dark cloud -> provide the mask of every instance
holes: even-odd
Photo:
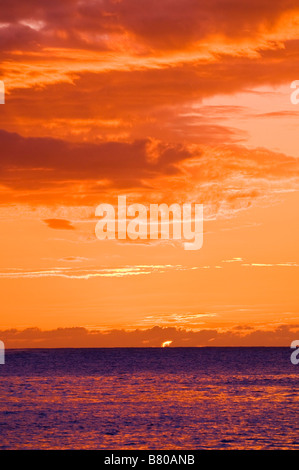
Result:
[[[250,149],[235,145],[222,145],[206,147],[194,144],[191,150],[187,144],[170,144],[155,140],[145,139],[127,143],[122,142],[76,143],[50,138],[23,137],[17,134],[0,131],[0,142],[1,150],[0,170],[2,186],[6,186],[6,191],[2,191],[2,203],[15,201],[39,203],[43,201],[65,203],[94,204],[103,193],[111,194],[111,190],[140,189],[148,192],[153,191],[158,199],[162,196],[165,203],[175,190],[177,200],[183,200],[186,194],[196,193],[197,199],[207,204],[217,204],[222,201],[228,203],[230,207],[247,207],[254,199],[271,194],[271,186],[277,188],[284,187],[288,179],[290,189],[298,187],[298,178],[299,172],[298,159],[263,149]],[[231,184],[235,185],[238,180],[238,190],[230,191]]]
[[[225,143],[241,140],[240,132],[220,125],[221,107],[201,107],[199,116],[190,116],[192,102],[200,103],[204,98],[225,94],[227,95],[265,85],[276,86],[294,81],[294,63],[299,62],[299,41],[294,51],[290,50],[287,43],[284,48],[276,50],[271,56],[253,57],[232,57],[219,55],[213,63],[205,62],[177,63],[155,69],[144,67],[141,71],[134,68],[127,70],[100,70],[92,73],[94,59],[97,64],[98,58],[91,59],[87,66],[88,71],[77,70],[76,74],[68,73],[67,61],[75,62],[83,59],[66,52],[61,66],[62,80],[55,83],[44,83],[45,76],[42,70],[51,70],[54,78],[60,65],[55,63],[55,54],[50,57],[44,53],[36,57],[33,62],[29,56],[26,63],[26,69],[37,75],[36,83],[41,82],[42,86],[31,83],[31,88],[14,88],[6,97],[6,105],[0,114],[0,125],[3,129],[20,132],[27,135],[61,136],[68,139],[83,139],[91,141],[108,140],[138,140],[148,136],[172,142],[187,140],[197,142],[205,138],[214,143],[222,138]],[[15,74],[16,67],[22,69],[22,65],[18,66],[19,56],[14,56],[12,61],[6,62],[6,68],[1,74]],[[242,109],[230,107],[235,114],[235,118],[242,117]],[[72,83],[62,82],[72,78]],[[190,115],[182,116],[183,111],[188,114],[188,110]],[[282,119],[289,116],[283,113]]]
[[[0,30],[0,50],[6,50],[4,51],[13,50],[29,50],[36,49],[39,44],[40,36],[38,32],[28,26],[20,24],[14,24],[10,26],[3,26]]]
[[[9,24],[11,29],[20,22],[28,20],[43,21],[43,27],[40,32],[40,43],[47,45],[79,45],[90,49],[94,47],[102,47],[107,41],[106,35],[116,34],[134,38],[137,44],[152,48],[177,50],[212,35],[224,36],[237,39],[257,36],[263,30],[272,30],[283,13],[289,12],[298,7],[298,2],[294,0],[283,2],[279,0],[247,0],[241,2],[237,0],[165,0],[153,0],[144,2],[139,0],[116,1],[112,0],[92,1],[66,0],[62,2],[57,0],[45,3],[34,0],[25,1],[19,0],[12,0],[1,5],[1,21]],[[13,37],[9,31],[7,37]],[[4,41],[4,50],[8,43]],[[28,46],[24,40],[24,47]]]
[[[299,325],[281,325],[272,330],[256,330],[247,328],[233,329],[225,332],[209,329],[198,331],[192,331],[170,327],[164,328],[156,326],[150,329],[129,331],[121,330],[114,330],[102,332],[98,331],[90,331],[85,328],[60,328],[53,330],[43,331],[37,328],[30,328],[23,330],[10,329],[0,331],[0,338],[5,344],[6,348],[79,347],[160,347],[163,342],[170,340],[172,347],[230,346],[289,346],[299,333]]]
[[[41,187],[41,182],[69,180],[93,180],[110,179],[116,182],[120,181],[123,186],[128,182],[139,186],[140,180],[155,178],[158,174],[171,175],[179,173],[178,163],[191,157],[190,151],[180,145],[170,145],[161,143],[156,147],[157,159],[151,160],[148,151],[149,140],[145,139],[130,143],[106,142],[96,144],[92,143],[72,143],[50,138],[25,138],[16,134],[0,131],[0,144],[2,149],[0,165],[0,172],[2,176],[2,182],[14,187],[28,187],[32,189]],[[17,171],[23,171],[22,178],[17,176]]]

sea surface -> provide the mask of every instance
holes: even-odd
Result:
[[[290,348],[137,348],[117,349],[55,349],[15,350],[6,351],[6,364],[0,366],[0,449],[159,449],[299,449],[298,383],[299,367],[290,363]]]

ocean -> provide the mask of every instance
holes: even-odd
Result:
[[[299,367],[290,363],[290,348],[166,348],[58,349],[6,350],[6,364],[0,366],[0,449],[158,449],[299,449],[298,389]]]

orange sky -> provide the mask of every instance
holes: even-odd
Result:
[[[299,147],[298,133],[299,105],[290,103],[291,82],[299,78],[299,7],[296,1],[235,1],[151,0],[54,1],[44,7],[36,0],[12,0],[1,8],[0,21],[1,78],[6,86],[6,103],[0,106],[0,240],[1,244],[0,273],[1,304],[0,335],[10,347],[20,346],[95,345],[90,336],[78,339],[75,327],[86,328],[79,331],[146,330],[138,340],[126,332],[97,339],[99,345],[157,345],[171,339],[172,345],[239,344],[289,344],[298,331]],[[101,203],[116,204],[120,194],[127,195],[128,202],[155,203],[191,202],[204,204],[204,245],[200,251],[185,251],[180,243],[153,241],[138,242],[100,241],[95,237],[95,208]],[[9,335],[9,329],[24,330],[24,340]],[[68,340],[57,336],[57,328],[67,328]],[[189,330],[204,330],[202,337],[193,337]],[[152,327],[165,328],[152,337]],[[43,330],[53,331],[45,343]],[[179,328],[186,332],[175,340]],[[217,337],[203,336],[209,332],[215,332]]]

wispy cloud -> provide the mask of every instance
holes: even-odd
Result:
[[[242,266],[249,267],[299,267],[299,263],[295,262],[285,262],[283,263],[243,263]]]
[[[137,265],[135,266],[124,266],[112,268],[106,267],[99,268],[91,267],[80,268],[66,267],[55,267],[46,269],[32,270],[13,269],[0,272],[0,278],[16,279],[23,278],[60,277],[70,279],[88,279],[100,277],[112,278],[114,277],[119,278],[129,276],[134,276],[147,275],[155,273],[163,273],[171,271],[182,271],[200,269],[195,266],[192,267],[180,265]]]

